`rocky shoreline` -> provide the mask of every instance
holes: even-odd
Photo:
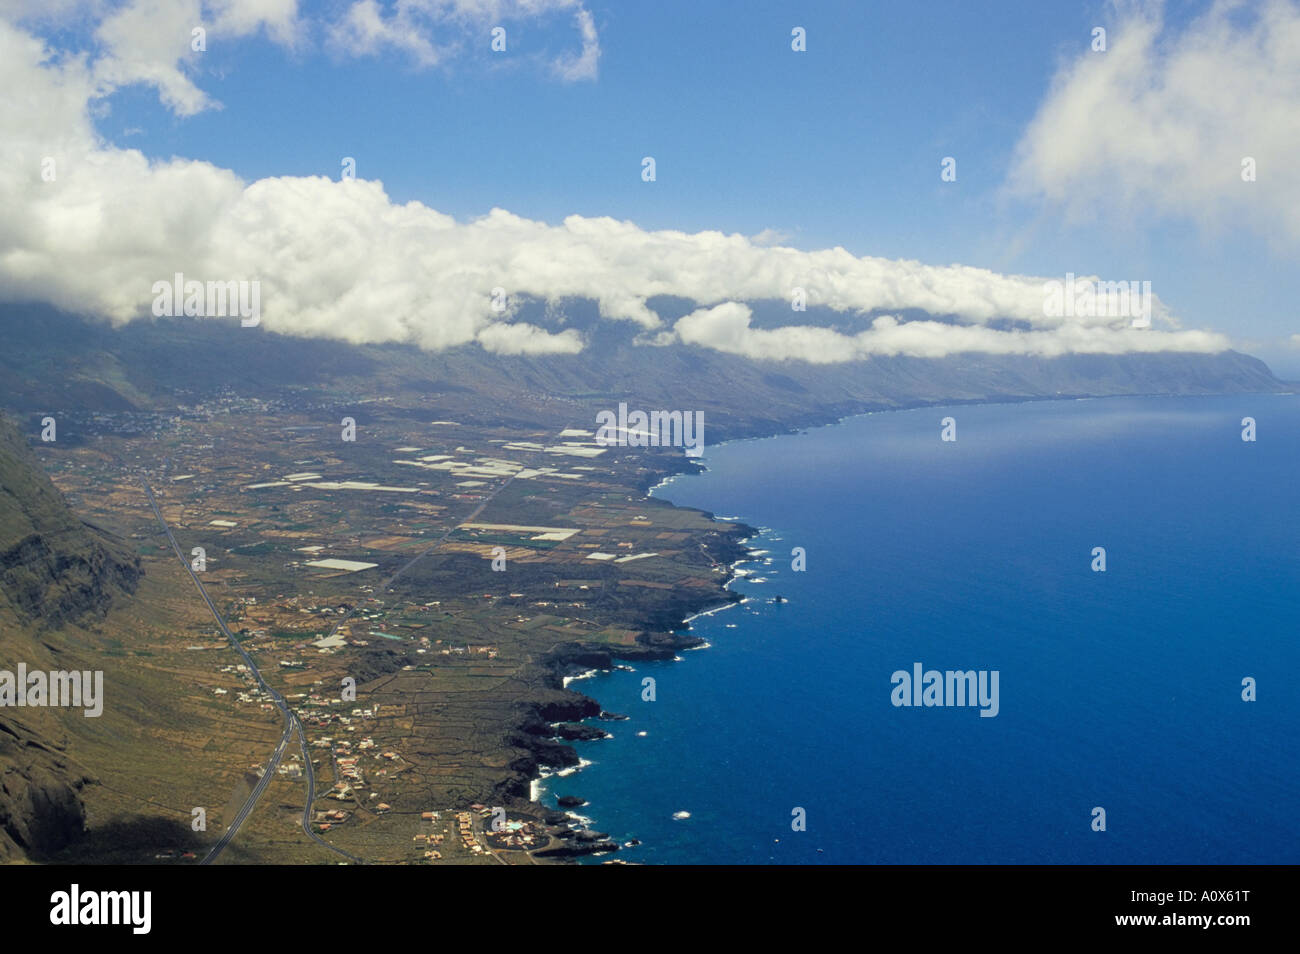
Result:
[[[564,845],[535,852],[537,857],[567,861],[594,854],[617,852],[621,846],[603,833],[582,828],[569,812],[549,810],[529,799],[532,783],[542,778],[542,769],[561,770],[581,766],[579,754],[566,742],[604,739],[609,734],[585,720],[618,721],[628,717],[606,711],[597,700],[564,686],[565,678],[593,671],[612,671],[620,662],[661,661],[675,658],[680,651],[704,646],[705,639],[688,634],[690,618],[707,611],[736,604],[744,599],[728,587],[736,577],[735,566],[752,557],[752,550],[744,543],[758,534],[757,528],[729,520],[725,529],[718,527],[709,543],[709,552],[728,569],[709,598],[682,598],[674,593],[654,615],[654,622],[664,624],[662,628],[642,630],[636,637],[636,645],[619,647],[571,642],[559,645],[536,663],[544,672],[546,685],[557,692],[556,697],[525,708],[509,743],[530,753],[510,764],[515,777],[501,792],[516,802],[528,800],[524,810],[534,813]],[[647,494],[650,487],[672,475],[691,470],[691,461],[684,461],[681,468],[666,472],[640,490]],[[568,795],[562,807],[585,805],[585,800]],[[697,510],[710,520],[721,524],[713,513]]]

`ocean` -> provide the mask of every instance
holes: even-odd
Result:
[[[746,602],[694,620],[690,629],[710,644],[671,661],[598,674],[571,685],[631,720],[604,724],[614,738],[575,746],[589,766],[543,783],[543,802],[571,793],[589,800],[578,812],[617,841],[640,840],[614,857],[649,863],[1294,863],[1300,860],[1300,480],[1300,398],[1288,394],[1229,397],[1125,398],[928,408],[866,415],[807,432],[706,448],[704,473],[682,475],[655,489],[656,496],[764,528],[749,546],[764,551],[733,585]],[[895,706],[893,673],[924,669],[998,673],[997,715],[983,717],[979,706]],[[945,417],[956,420],[956,441],[939,439]],[[1256,441],[1241,440],[1245,416],[1256,420]],[[645,677],[655,678],[655,701],[642,701]],[[792,569],[794,547],[804,548],[807,569]],[[1242,698],[1246,679],[1254,680],[1254,702]],[[1098,546],[1105,549],[1105,571],[1096,571]]]

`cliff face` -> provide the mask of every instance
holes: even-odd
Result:
[[[41,857],[57,851],[81,836],[86,822],[80,791],[87,780],[60,752],[27,726],[0,715],[0,862]]]
[[[130,555],[119,543],[79,522],[43,471],[29,447],[11,423],[0,418],[0,605],[6,605],[21,622],[42,629],[55,629],[90,616],[103,616],[116,593],[133,592],[140,576],[139,559]]]
[[[20,662],[33,669],[61,668],[55,660],[59,642],[57,631],[66,625],[102,616],[114,599],[134,590],[140,575],[139,561],[114,540],[81,524],[40,467],[32,451],[11,423],[0,418],[0,669],[15,671]],[[85,817],[80,792],[88,778],[63,753],[62,709],[0,708],[0,861],[42,857],[61,848],[82,834]]]
[[[141,572],[137,560],[127,558],[118,547],[87,532],[82,534],[57,533],[28,535],[0,553],[0,590],[21,619],[42,629],[54,628],[92,616],[104,616],[116,593],[133,591]]]

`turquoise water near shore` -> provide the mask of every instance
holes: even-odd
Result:
[[[618,841],[642,840],[619,856],[649,863],[1150,863],[1295,862],[1300,859],[1300,742],[1300,532],[1300,400],[1288,394],[1222,398],[1127,398],[938,408],[871,414],[805,433],[707,448],[705,473],[679,476],[656,489],[656,496],[766,528],[749,545],[766,551],[733,586],[747,602],[692,622],[711,647],[664,662],[596,675],[572,684],[631,721],[602,724],[615,738],[575,746],[590,766],[544,783],[543,802],[571,793],[590,800],[580,812]],[[999,714],[982,719],[974,707],[896,707],[891,702],[893,672],[926,669],[999,671]],[[940,442],[940,419],[956,418],[957,442]],[[1257,420],[1258,441],[1241,441],[1241,419]],[[791,549],[807,550],[806,572],[791,570]],[[645,676],[656,678],[656,702],[640,699]],[[1258,701],[1242,701],[1245,677],[1257,679]],[[1106,832],[1091,830],[1095,807],[1106,809]],[[1106,572],[1090,569],[1097,546],[1106,548]],[[806,831],[791,830],[796,808],[806,813]]]

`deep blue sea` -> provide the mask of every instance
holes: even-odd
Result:
[[[672,662],[642,664],[572,683],[628,722],[604,723],[615,738],[576,746],[589,767],[545,783],[543,801],[575,793],[591,803],[579,811],[617,840],[641,839],[619,857],[650,863],[1296,863],[1300,855],[1300,397],[1252,395],[1227,398],[1129,398],[936,408],[866,415],[800,434],[708,448],[705,473],[681,476],[656,489],[656,496],[765,528],[749,545],[766,551],[733,586],[748,602],[693,621],[692,631],[712,644]],[[919,662],[926,669],[999,671],[999,713],[990,719],[973,707],[894,707],[891,674]],[[940,419],[956,419],[957,441],[940,442]],[[791,549],[806,549],[807,571],[791,570]],[[1241,419],[1257,420],[1257,441],[1243,442]],[[656,678],[656,701],[643,702],[641,679]],[[1092,571],[1094,546],[1106,548],[1106,572]],[[1245,677],[1257,680],[1257,702],[1242,701]],[[1105,808],[1106,831],[1092,830],[1095,807]],[[806,831],[791,830],[796,807],[806,813]]]

